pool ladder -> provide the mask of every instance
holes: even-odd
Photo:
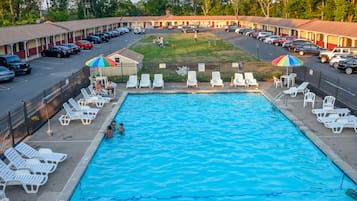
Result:
[[[273,103],[277,103],[275,102],[282,100],[280,99],[286,95],[286,94],[282,92],[280,92],[280,93],[276,95],[273,99]]]

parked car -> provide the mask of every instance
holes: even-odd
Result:
[[[230,25],[226,27],[225,30],[227,32],[235,32],[235,30],[239,27],[236,25]]]
[[[100,37],[92,35],[90,35],[86,37],[86,40],[91,42],[95,44],[97,44],[102,43],[102,39]]]
[[[110,38],[110,35],[105,33],[95,33],[94,36],[96,36],[100,38],[102,40],[100,41],[109,42]]]
[[[180,30],[184,33],[191,33],[198,32],[200,31],[196,28],[192,26],[185,26]]]
[[[133,28],[133,33],[136,34],[145,34],[145,30],[144,27],[138,26],[134,27]]]
[[[263,42],[268,44],[272,44],[273,41],[277,39],[280,39],[280,36],[276,35],[269,35],[271,36],[266,36]]]
[[[295,52],[299,53],[299,55],[311,54],[312,55],[319,55],[320,53],[320,51],[324,50],[324,49],[317,45],[310,43],[312,44],[306,44],[300,45],[295,47]]]
[[[335,54],[353,54],[357,55],[357,47],[336,47],[331,51],[327,50],[323,51],[321,51],[319,56],[322,63],[328,62]]]
[[[357,58],[352,58],[354,59],[350,59],[343,61],[340,62],[337,68],[338,70],[343,71],[347,74],[352,74],[352,73],[357,71]]]
[[[338,66],[341,61],[343,61],[354,58],[357,58],[357,56],[352,54],[336,54],[330,59],[329,64],[329,65],[337,69]]]
[[[63,44],[60,46],[64,46],[70,48],[72,52],[72,54],[76,54],[80,53],[81,49],[80,47],[73,43],[66,43],[68,44]]]
[[[14,79],[15,75],[14,71],[11,71],[7,68],[3,66],[0,66],[0,82],[11,81]]]
[[[254,31],[252,29],[248,28],[242,28],[238,30],[238,33],[244,35],[246,35],[246,33]]]
[[[32,69],[30,65],[26,62],[21,61],[21,60],[18,55],[2,54],[4,55],[0,55],[0,66],[3,66],[7,68],[11,71],[12,71],[16,74],[20,74],[24,73],[26,74],[30,74]]]
[[[286,36],[273,40],[272,44],[276,45],[277,46],[282,46],[284,42],[288,42],[293,40],[296,39],[295,36]]]
[[[93,44],[89,41],[85,40],[79,40],[78,42],[77,40],[75,44],[81,48],[84,49],[91,49],[93,48]]]
[[[272,35],[272,32],[262,31],[261,32],[260,31],[256,37],[256,39],[261,40],[262,40],[262,37],[266,37]]]
[[[284,44],[288,46],[284,46],[287,47],[290,51],[295,52],[295,48],[298,46],[306,44],[311,44],[311,42],[307,40],[303,39],[296,39],[294,40],[289,43],[291,45]]]
[[[69,57],[71,53],[69,49],[70,48],[67,48],[63,46],[52,46],[47,49],[42,51],[41,54],[43,56],[55,57],[60,58],[65,57]]]

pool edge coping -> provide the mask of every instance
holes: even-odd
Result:
[[[169,94],[184,93],[188,94],[195,93],[212,93],[210,94],[219,93],[259,93],[263,95],[273,105],[279,109],[295,126],[299,128],[306,137],[313,142],[315,146],[321,150],[336,166],[342,170],[344,174],[348,176],[353,182],[357,184],[357,171],[352,168],[348,163],[343,160],[325,143],[314,134],[313,131],[300,120],[290,112],[284,108],[284,106],[274,103],[273,98],[266,93],[260,89],[247,89],[242,91],[222,90],[216,91],[200,89],[194,89],[190,90],[171,90],[149,91],[132,91],[124,90],[117,102],[113,103],[114,106],[94,138],[88,147],[83,156],[74,170],[69,179],[65,185],[63,189],[58,195],[56,201],[66,201],[70,199],[80,179],[84,173],[88,165],[95,153],[97,149],[103,138],[103,134],[107,125],[108,125],[118,111],[125,100],[128,94]]]

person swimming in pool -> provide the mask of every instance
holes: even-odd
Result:
[[[123,122],[122,124],[121,122],[118,129],[119,131],[120,136],[121,135],[125,135],[125,130]]]
[[[107,128],[106,134],[105,132],[107,138],[112,138],[113,130],[111,125],[108,125]]]

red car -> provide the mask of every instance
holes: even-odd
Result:
[[[277,46],[283,46],[281,45],[285,42],[292,41],[297,38],[294,36],[287,36],[283,37],[279,38],[281,39],[273,40],[272,43],[273,44]]]
[[[79,40],[78,42],[77,40],[75,44],[83,49],[91,49],[93,48],[93,44],[90,42],[86,40]]]

